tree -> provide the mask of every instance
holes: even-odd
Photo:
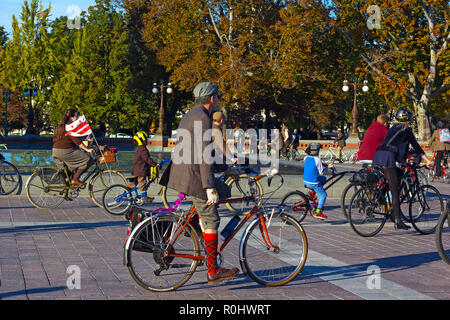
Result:
[[[47,39],[48,17],[50,6],[45,12],[39,4],[37,0],[31,0],[31,2],[24,1],[20,18],[20,25],[14,14],[12,26],[13,30],[12,35],[12,39],[6,44],[1,75],[1,82],[12,91],[20,90],[23,94],[23,89],[32,85],[39,87],[39,96],[34,98],[34,105],[29,104],[28,117],[28,133],[36,133],[34,125],[35,116],[39,110],[45,108],[45,97],[48,96],[48,90],[50,83],[50,79],[51,61],[48,59],[49,49],[46,45]]]
[[[3,48],[4,48],[8,40],[8,34],[5,29],[4,26],[0,26],[0,47]]]
[[[335,13],[337,17],[335,26],[343,33],[350,43],[359,53],[367,68],[376,80],[377,88],[381,94],[388,96],[395,106],[412,104],[416,116],[419,140],[427,140],[430,135],[430,113],[444,115],[449,113],[448,98],[449,67],[450,57],[447,49],[450,38],[448,1],[437,0],[423,1],[395,1],[387,0],[382,2],[344,1],[333,1]],[[369,29],[367,22],[374,12],[379,13],[380,25],[376,28]],[[358,37],[353,36],[355,30],[359,31]]]

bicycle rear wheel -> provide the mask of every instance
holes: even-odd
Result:
[[[113,215],[121,215],[125,213],[129,209],[133,202],[133,197],[131,192],[129,188],[125,186],[117,184],[112,186],[107,189],[103,195],[102,203],[105,210],[109,213]]]
[[[302,227],[295,219],[288,215],[283,213],[277,213],[261,217],[265,222],[266,231],[260,219],[255,219],[245,230],[240,250],[240,258],[242,267],[245,271],[253,280],[262,285],[269,286],[281,286],[291,281],[300,273],[307,259],[308,245],[306,234]]]
[[[106,189],[115,184],[121,184],[126,185],[126,180],[122,173],[114,170],[110,170],[106,169],[93,176],[89,183],[88,192],[90,197],[94,203],[98,206],[103,208],[102,202],[104,193]]]
[[[353,195],[348,208],[348,220],[352,229],[359,235],[365,237],[370,237],[376,235],[383,227],[387,219],[387,206],[383,192],[375,187],[365,186],[360,189]]]
[[[177,238],[175,242],[171,241],[179,224],[177,216],[164,215],[146,219],[144,223],[135,229],[130,236],[129,245],[125,247],[127,260],[127,266],[132,277],[140,286],[148,290],[160,292],[171,291],[176,289],[188,281],[195,271],[199,261],[191,258],[175,257],[172,255],[179,254],[196,256],[200,256],[199,242],[196,233],[189,223],[185,227],[182,234]]]
[[[54,168],[39,168],[29,178],[26,183],[26,193],[29,200],[34,206],[40,209],[50,209],[58,207],[64,200],[68,193],[68,186],[64,175],[61,171]]]
[[[256,181],[246,174],[240,174],[238,180],[231,176],[225,183],[230,187],[231,193],[231,198],[240,198],[254,196],[255,201],[243,201],[230,203],[226,203],[227,208],[233,213],[238,214],[245,215],[253,208],[255,204],[260,205],[262,201],[263,189],[259,181]]]
[[[301,223],[309,212],[310,215],[312,209],[307,197],[303,192],[299,191],[294,191],[285,195],[280,204],[286,206],[286,207],[284,212],[290,215],[300,223]]]
[[[436,245],[440,256],[446,263],[450,265],[450,218],[449,207],[447,207],[447,212],[443,212],[440,217],[436,228],[435,237]]]
[[[434,186],[428,185],[423,185],[418,189],[416,190],[411,199],[409,205],[409,219],[416,231],[423,234],[430,234],[434,232],[438,221],[441,214],[444,210],[444,205],[442,196]]]
[[[7,161],[2,161],[0,164],[0,195],[6,195],[10,194],[16,190],[19,185],[21,178],[18,169],[11,163]]]

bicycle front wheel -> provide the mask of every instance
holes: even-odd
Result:
[[[103,201],[103,195],[106,190],[111,186],[115,184],[121,184],[126,185],[126,180],[122,173],[114,170],[107,170],[109,169],[101,171],[94,176],[93,176],[89,183],[88,190],[89,195],[93,202],[98,206],[103,208],[102,199]]]
[[[125,213],[129,209],[133,202],[133,198],[129,188],[125,186],[121,185],[113,185],[107,189],[103,195],[102,203],[105,210],[109,213],[113,215],[121,215]]]
[[[278,214],[268,215],[254,220],[247,228],[244,233],[240,249],[240,254],[241,264],[246,272],[253,280],[262,285],[267,286],[281,286],[291,281],[300,273],[307,259],[308,245],[306,234],[302,227],[295,219],[288,215],[283,213],[276,213]],[[265,219],[263,224],[261,219]]]
[[[7,161],[2,161],[0,165],[0,195],[6,195],[10,194],[16,190],[19,185],[20,181],[20,175],[18,169],[11,163]]]
[[[231,198],[242,198],[247,197],[254,196],[255,201],[251,201],[245,200],[237,202],[230,203],[226,203],[227,208],[233,213],[238,214],[245,215],[253,208],[255,204],[260,205],[262,201],[263,189],[259,181],[256,181],[250,177],[246,174],[241,174],[236,180],[234,177],[230,177],[225,183],[230,187],[231,191]]]
[[[29,200],[34,206],[40,209],[50,209],[58,207],[64,200],[68,192],[68,187],[63,173],[57,169],[51,168],[42,168],[36,170],[29,178],[26,183],[26,193]]]
[[[187,255],[200,257],[200,252],[198,238],[193,228],[188,223],[182,233],[177,237],[178,233],[174,233],[180,225],[176,216],[165,215],[157,217],[150,217],[139,227],[132,232],[130,236],[129,246],[125,248],[127,259],[127,266],[132,277],[140,286],[148,290],[159,292],[171,291],[176,289],[188,281],[193,274],[200,260],[187,257]],[[176,237],[176,241],[171,240]]]
[[[374,187],[365,186],[361,188],[353,195],[348,208],[348,220],[352,229],[359,235],[365,237],[370,237],[375,235],[381,231],[387,219],[387,206],[383,192]]]
[[[416,231],[423,234],[430,234],[434,232],[439,218],[444,209],[444,205],[442,196],[438,190],[434,186],[428,185],[422,185],[412,196],[409,205],[409,219]]]
[[[435,235],[436,245],[440,256],[446,263],[450,265],[450,215],[448,207],[447,212],[443,212],[440,217],[437,225]]]
[[[294,191],[285,195],[282,200],[281,205],[286,206],[285,212],[295,218],[299,223],[302,222],[308,213],[311,213],[311,206],[306,195],[302,192],[298,191]]]
[[[346,219],[348,219],[348,207],[350,203],[350,201],[353,196],[362,186],[362,184],[352,183],[351,183],[345,187],[342,193],[340,201],[341,208],[342,212]]]

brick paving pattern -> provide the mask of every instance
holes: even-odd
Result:
[[[123,244],[126,233],[127,223],[122,216],[112,216],[102,209],[95,206],[89,198],[82,196],[71,202],[64,202],[59,208],[51,210],[40,210],[33,207],[23,194],[19,196],[0,196],[0,298],[16,300],[61,299],[102,299],[197,300],[349,300],[372,299],[450,299],[450,266],[443,262],[437,252],[433,235],[420,235],[412,229],[408,231],[395,231],[392,223],[387,223],[379,234],[371,238],[363,238],[354,233],[341,214],[337,199],[328,199],[326,209],[329,219],[325,222],[319,222],[308,216],[303,223],[308,238],[310,254],[303,270],[295,280],[284,286],[272,288],[260,286],[241,273],[234,280],[213,286],[207,285],[205,267],[200,268],[188,282],[176,291],[165,293],[158,293],[147,291],[136,284],[123,264]],[[239,266],[238,253],[239,241],[234,239],[224,253],[225,267]],[[381,289],[367,290],[368,266],[377,266],[381,272]],[[81,277],[80,289],[69,289],[67,285],[67,268],[72,265],[79,266]],[[438,183],[439,190],[448,198],[450,186]],[[153,208],[160,207],[161,203],[157,202],[146,207]],[[225,217],[229,214],[226,210],[220,210]]]

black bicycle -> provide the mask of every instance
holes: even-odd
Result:
[[[0,195],[8,195],[12,193],[18,189],[20,190],[22,186],[22,181],[21,176],[16,166],[9,162],[5,160],[5,157],[0,153]]]
[[[443,208],[443,201],[442,196],[434,186],[420,184],[417,174],[417,166],[410,164],[403,166],[406,172],[399,190],[399,195],[401,206],[401,212],[404,219],[412,224],[415,230],[423,234],[429,234],[434,232],[437,224],[437,220]],[[348,220],[353,230],[359,235],[365,237],[370,237],[376,235],[381,230],[388,219],[394,221],[392,213],[392,197],[390,193],[386,177],[379,171],[380,177],[376,184],[364,186],[355,193],[352,198],[348,210]],[[405,204],[408,210],[408,216],[404,215],[406,210]]]

